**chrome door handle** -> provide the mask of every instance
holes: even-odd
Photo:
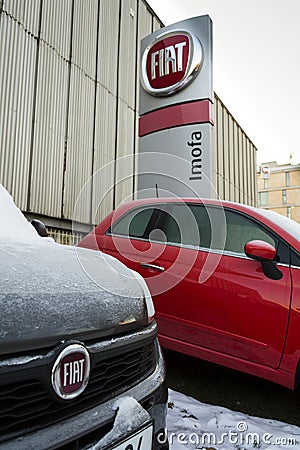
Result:
[[[166,269],[165,268],[161,266],[156,265],[147,263],[142,263],[141,262],[140,267],[148,269],[156,270],[162,272]]]

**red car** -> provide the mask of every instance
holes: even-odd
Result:
[[[300,224],[275,213],[235,203],[211,200],[185,199],[169,199],[138,200],[121,205],[80,242],[80,246],[102,251],[115,257],[142,275],[147,283],[154,300],[160,340],[163,347],[207,360],[259,376],[290,388],[300,386]]]

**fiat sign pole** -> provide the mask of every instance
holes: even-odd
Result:
[[[215,182],[213,121],[212,114],[213,99],[212,76],[212,23],[209,16],[201,16],[177,23],[159,30],[143,39],[141,47],[141,73],[138,172],[138,197],[171,196],[215,197]]]

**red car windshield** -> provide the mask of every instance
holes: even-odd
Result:
[[[265,210],[259,210],[260,214],[262,215],[275,224],[279,226],[292,236],[300,243],[300,225],[299,223],[273,211]]]

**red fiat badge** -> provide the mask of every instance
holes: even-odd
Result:
[[[152,95],[168,95],[183,87],[195,77],[201,68],[203,58],[201,45],[197,37],[186,31],[172,31],[158,36],[146,49],[142,58],[142,83],[145,90]]]
[[[55,362],[52,369],[51,380],[54,391],[60,398],[67,399],[72,399],[80,395],[86,387],[88,382],[90,371],[90,357],[86,348],[81,344],[71,344],[62,350]]]

